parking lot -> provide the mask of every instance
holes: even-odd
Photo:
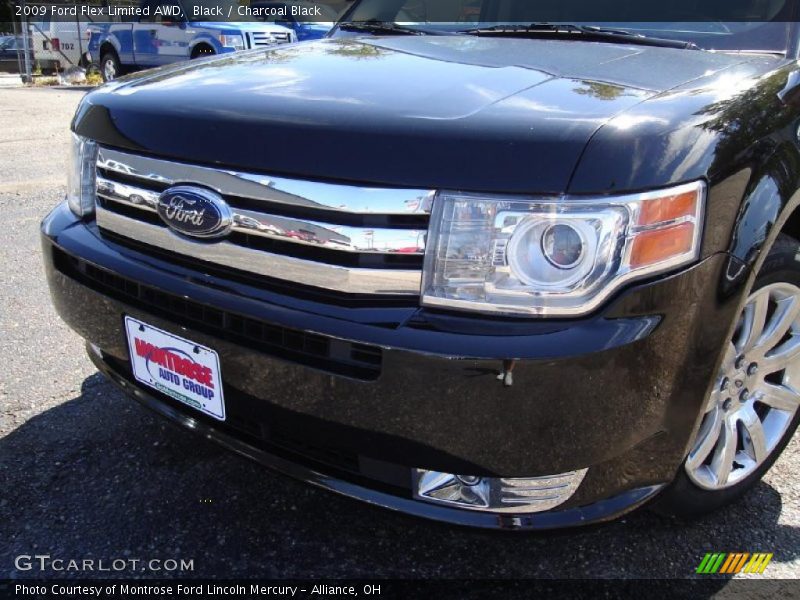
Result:
[[[706,551],[773,552],[774,558],[762,577],[800,577],[800,446],[797,436],[762,483],[736,506],[696,523],[678,523],[642,510],[612,524],[554,534],[485,533],[431,523],[381,510],[278,476],[195,435],[172,427],[123,396],[92,369],[80,339],[59,321],[51,307],[42,270],[38,236],[38,222],[64,194],[68,124],[83,91],[73,89],[0,89],[0,211],[5,221],[0,252],[2,274],[0,332],[0,577],[40,576],[15,569],[14,557],[23,554],[47,554],[63,558],[193,559],[193,571],[179,574],[203,577],[369,577],[373,578],[690,577]],[[160,576],[162,572],[141,572],[143,576]]]

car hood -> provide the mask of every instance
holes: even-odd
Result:
[[[689,86],[745,63],[748,58],[696,51],[588,42],[477,38],[464,36],[407,36],[328,39],[157,69],[103,87],[86,97],[73,123],[76,130],[105,144],[173,159],[298,177],[479,191],[563,193],[587,142],[608,120],[670,89]]]

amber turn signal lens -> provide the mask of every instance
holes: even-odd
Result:
[[[652,225],[685,217],[692,217],[696,215],[699,194],[695,191],[675,195],[667,196],[643,202],[638,221],[638,226],[645,226]]]
[[[630,267],[635,268],[655,264],[674,257],[682,255],[692,250],[695,230],[695,224],[687,222],[668,228],[643,232],[637,235],[634,240],[630,258]]]

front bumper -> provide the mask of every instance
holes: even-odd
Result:
[[[401,302],[384,306],[327,303],[216,277],[103,239],[92,223],[79,222],[62,204],[43,223],[44,258],[53,301],[63,320],[100,350],[90,353],[97,367],[135,398],[161,413],[274,468],[332,490],[405,512],[456,523],[501,528],[550,528],[609,519],[646,501],[674,476],[684,457],[740,298],[719,292],[729,258],[717,254],[682,273],[625,291],[599,315],[575,321],[494,320],[428,311]],[[122,320],[127,314],[219,351],[228,419],[221,424],[132,381]],[[576,494],[552,511],[525,515],[478,513],[412,500],[413,468],[490,477],[532,477],[589,468]],[[514,360],[514,386],[504,387],[495,377],[505,361]],[[321,341],[330,352],[324,357],[312,351]]]
[[[98,369],[125,392],[151,410],[227,448],[252,459],[276,471],[328,490],[378,506],[417,516],[455,524],[488,528],[513,529],[551,529],[608,520],[640,505],[657,493],[661,486],[656,485],[633,489],[613,497],[584,506],[571,509],[547,512],[535,515],[497,515],[450,508],[419,502],[403,496],[368,487],[327,474],[298,462],[290,460],[250,444],[239,436],[229,434],[219,428],[200,421],[179,408],[170,405],[113,369],[100,352],[90,346],[87,352]]]

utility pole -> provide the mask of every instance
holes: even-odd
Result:
[[[26,9],[26,0],[21,0],[21,17],[22,35],[24,59],[25,75],[23,79],[23,83],[31,83],[32,81],[30,54],[30,32],[25,7]]]
[[[81,24],[79,18],[78,13],[76,10],[75,21],[79,50],[79,55],[78,62],[77,66],[83,66],[82,63],[84,62],[83,51],[83,46],[82,44],[83,40],[83,36],[81,28]]]
[[[20,49],[19,45],[16,45],[16,52],[18,72],[20,74],[20,78],[24,78],[24,69],[22,61],[21,49]],[[21,36],[19,23],[13,17],[11,21],[14,39],[20,39]]]

